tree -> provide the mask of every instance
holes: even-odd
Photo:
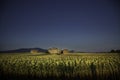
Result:
[[[109,52],[114,53],[115,53],[115,49],[114,51],[113,49]]]

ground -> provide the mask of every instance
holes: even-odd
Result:
[[[32,79],[39,79],[43,80],[47,79],[58,80],[66,80],[64,79],[71,80],[109,80],[119,80],[120,70],[120,56],[116,53],[71,53],[59,55],[53,55],[42,53],[33,54],[29,53],[16,53],[12,54],[11,53],[7,54],[0,54],[0,78],[6,80],[10,79],[14,80],[18,80],[18,77],[20,80],[23,79],[29,80]]]

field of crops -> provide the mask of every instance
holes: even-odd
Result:
[[[7,80],[28,80],[32,79],[37,80],[49,80],[47,79],[56,80],[120,80],[120,58],[118,54],[112,53],[114,54],[110,53],[102,54],[104,53],[98,54],[89,54],[84,53],[74,55],[76,54],[55,55],[42,55],[36,54],[38,55],[28,54],[0,54],[0,79]]]

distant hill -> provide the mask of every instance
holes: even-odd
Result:
[[[29,52],[34,49],[39,51],[40,52],[47,52],[47,49],[37,48],[22,48],[18,49],[12,50],[0,51],[0,53],[18,53],[25,52]]]

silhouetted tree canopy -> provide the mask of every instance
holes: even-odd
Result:
[[[116,51],[112,49],[110,52],[113,53]]]
[[[113,49],[109,52],[114,53],[120,53],[120,50],[113,50]]]

